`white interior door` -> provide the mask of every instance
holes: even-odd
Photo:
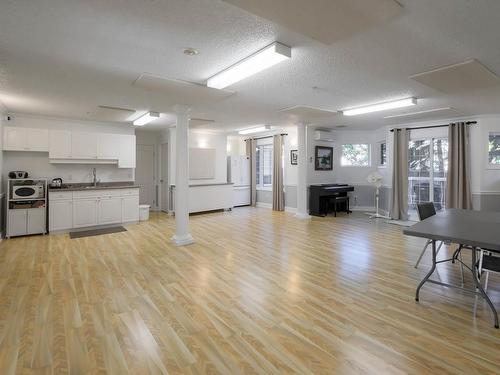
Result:
[[[167,212],[168,210],[168,200],[169,196],[168,185],[168,145],[169,144],[165,143],[161,145],[161,178],[160,182],[161,196],[161,210]]]
[[[155,190],[154,161],[154,145],[143,145],[137,144],[136,161],[136,168],[135,172],[136,184],[140,186],[140,204],[147,204],[155,207]]]

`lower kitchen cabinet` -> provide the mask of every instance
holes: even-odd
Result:
[[[97,217],[98,209],[98,201],[95,197],[90,199],[81,199],[73,201],[73,227],[76,228],[92,226],[98,225],[98,215]]]
[[[49,209],[49,229],[53,231],[71,229],[73,226],[73,200],[55,200],[50,202]]]
[[[49,192],[49,231],[56,231],[69,230],[75,228],[93,227],[101,225],[115,224],[139,221],[139,188],[132,188],[130,189],[98,190],[76,191],[74,192],[54,191]]]
[[[122,222],[134,222],[139,221],[139,196],[131,196],[122,198]]]
[[[98,224],[107,224],[122,223],[122,197],[104,197],[99,199],[98,216]]]

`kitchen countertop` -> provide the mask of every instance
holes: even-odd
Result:
[[[136,188],[140,188],[140,186],[135,184],[136,183],[129,181],[131,182],[116,182],[98,183],[96,187],[91,183],[81,183],[67,184],[63,184],[63,186],[59,188],[54,188],[49,186],[49,191],[76,191],[97,190],[120,189]]]

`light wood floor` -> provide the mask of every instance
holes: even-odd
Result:
[[[472,316],[473,296],[434,285],[424,286],[419,304],[414,301],[415,286],[429,267],[429,257],[425,258],[419,270],[412,268],[424,240],[403,237],[400,226],[369,222],[363,215],[298,221],[290,213],[275,213],[267,209],[241,208],[232,212],[193,216],[191,222],[196,244],[181,249],[169,245],[175,220],[163,214],[154,214],[149,222],[128,227],[128,232],[72,240],[66,235],[37,236],[5,240],[0,244],[0,374],[197,374],[201,373],[318,374],[427,374],[450,373],[475,374],[500,373],[500,330],[494,330],[488,308],[481,302],[476,320]],[[439,274],[442,280],[458,282],[458,266],[442,265]],[[500,308],[500,279],[493,279],[491,293],[494,303]]]

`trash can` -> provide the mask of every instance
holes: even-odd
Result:
[[[141,221],[145,221],[149,220],[149,215],[150,205],[139,205],[139,220]]]

